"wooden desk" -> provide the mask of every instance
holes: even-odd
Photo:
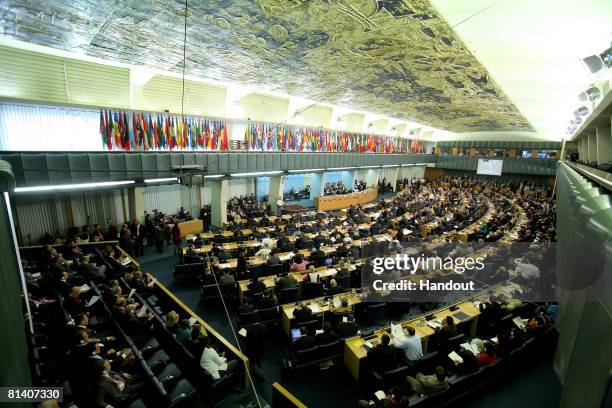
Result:
[[[322,280],[335,276],[337,273],[337,268],[329,268],[324,266],[315,269],[316,272]],[[248,286],[251,281],[250,279],[239,280],[239,295],[241,300],[245,293],[249,292]],[[275,287],[277,278],[274,276],[269,276],[260,279],[265,285],[267,290]],[[304,277],[309,271],[308,270],[301,272],[291,272],[290,274],[297,281],[298,287],[303,281]],[[351,272],[355,271],[358,267],[355,265],[347,265],[346,268]],[[265,264],[265,261],[261,262]]]
[[[361,295],[347,291],[343,293],[338,294],[341,300],[345,301],[349,304],[345,307],[334,308],[331,300],[325,302],[323,298],[312,299],[307,301],[309,305],[313,305],[317,310],[313,312],[313,316],[320,316],[327,312],[334,311],[341,312],[350,312],[355,305],[361,303]],[[281,321],[283,329],[288,338],[291,338],[292,323],[294,320],[293,312],[297,306],[293,303],[281,305]]]
[[[178,224],[181,232],[181,238],[185,238],[187,236],[193,234],[202,233],[204,228],[203,221],[198,219],[193,220],[181,222]],[[170,229],[171,230],[174,224],[166,224],[166,230]]]
[[[377,187],[372,187],[360,192],[341,195],[327,196],[321,196],[315,197],[315,208],[319,211],[325,211],[338,210],[358,205],[369,203],[377,198],[378,192]]]
[[[433,314],[436,317],[429,322],[440,322],[448,316],[453,316],[453,319],[456,324],[462,322],[453,315],[459,312],[465,313],[471,320],[470,326],[468,332],[469,336],[474,336],[476,332],[480,312],[473,302],[476,300],[486,300],[492,294],[504,294],[506,297],[514,289],[518,286],[510,280],[485,290],[467,300],[463,300],[423,314],[400,323],[402,327],[412,326],[421,338],[423,349],[423,353],[427,353],[428,337],[435,333],[435,330],[428,326],[425,316]],[[388,334],[389,327],[384,327],[374,332],[374,338],[370,340],[364,340],[359,335],[345,340],[344,363],[355,380],[359,380],[361,362],[366,358],[367,352],[363,345],[366,341],[368,341],[375,345],[379,343],[383,334]],[[450,312],[450,306],[458,306],[457,310]]]

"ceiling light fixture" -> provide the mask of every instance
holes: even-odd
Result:
[[[146,183],[158,183],[172,181],[176,181],[176,177],[167,177],[169,178],[164,178],[146,179],[143,181]]]
[[[122,185],[135,184],[135,180],[130,180],[128,181],[120,181],[104,182],[88,183],[72,184],[56,185],[42,186],[20,187],[15,188],[15,193],[35,192],[52,191],[59,191],[79,189],[97,188],[118,186]]]
[[[289,173],[301,173],[314,172],[318,172],[325,171],[325,169],[323,168],[314,168],[316,169],[312,169],[294,170],[288,170]]]
[[[230,174],[231,177],[243,177],[256,176],[271,175],[280,174],[284,172],[282,171],[263,171],[265,172],[260,172],[242,173],[238,173]]]

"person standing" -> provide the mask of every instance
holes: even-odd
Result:
[[[181,235],[180,227],[179,226],[178,221],[175,221],[173,226],[171,236],[172,234],[172,239],[174,246],[174,254],[180,253]]]
[[[277,217],[281,217],[282,216],[282,212],[284,204],[284,203],[281,197],[277,201]]]

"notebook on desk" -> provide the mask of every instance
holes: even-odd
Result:
[[[457,318],[458,320],[462,322],[471,318],[470,316],[463,312],[459,311],[459,312],[453,314],[453,317]]]

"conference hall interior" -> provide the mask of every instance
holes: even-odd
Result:
[[[41,408],[353,408],[612,407],[612,2],[603,0],[1,0],[0,5],[0,362],[0,406]]]

